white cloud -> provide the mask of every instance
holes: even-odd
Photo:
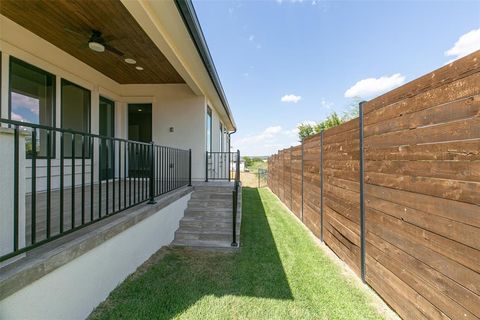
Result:
[[[299,96],[292,94],[288,94],[286,95],[285,95],[281,98],[281,102],[290,103],[296,103],[301,100],[301,96]]]
[[[277,152],[277,150],[287,148],[299,144],[298,139],[298,128],[287,129],[283,129],[280,125],[268,127],[259,133],[242,137],[234,135],[232,137],[232,145],[233,149],[239,149],[243,155],[256,156],[269,155]]]
[[[401,75],[399,72],[390,76],[383,76],[379,78],[369,78],[361,80],[356,83],[345,92],[344,96],[347,98],[353,98],[357,97],[362,98],[371,98],[377,96],[381,94],[389,91],[403,84],[405,80],[405,76]]]
[[[24,118],[20,115],[12,111],[11,114],[11,119],[17,121],[25,122],[25,118]]]
[[[322,98],[320,102],[321,106],[321,107],[331,110],[335,106],[333,102],[328,101],[324,98]]]
[[[462,35],[456,42],[453,47],[446,51],[445,54],[447,56],[454,58],[447,63],[449,63],[460,58],[465,56],[475,51],[480,50],[480,28],[469,31]]]
[[[254,41],[255,37],[254,35],[250,35],[249,37],[249,41],[252,41],[250,42]]]
[[[38,99],[24,95],[13,92],[11,96],[12,100],[12,105],[16,108],[21,108],[27,110],[32,113],[38,116],[40,107],[39,106],[40,101]]]

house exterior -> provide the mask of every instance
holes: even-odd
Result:
[[[155,251],[171,242],[195,184],[207,180],[209,172],[209,152],[230,153],[230,135],[236,131],[236,125],[210,55],[192,4],[189,0],[155,1],[110,0],[54,1],[39,0],[29,1],[2,0],[0,4],[0,204],[0,318],[84,318],[120,282]],[[22,302],[26,300],[33,301],[27,309]],[[83,292],[81,299],[74,299],[79,291]]]

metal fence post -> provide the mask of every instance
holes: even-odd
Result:
[[[359,155],[360,189],[360,227],[361,249],[361,277],[363,282],[365,282],[366,265],[365,264],[366,246],[366,242],[365,238],[366,234],[365,223],[365,215],[364,192],[364,139],[363,106],[365,102],[360,102],[359,107],[359,143],[360,147],[359,151]]]
[[[324,183],[323,168],[323,147],[324,131],[322,130],[320,134],[320,185],[320,225],[320,239],[322,243],[324,241],[323,236],[324,215],[323,208],[324,203],[323,194]]]
[[[301,188],[301,217],[302,223],[304,220],[304,141],[302,138],[301,145]]]
[[[155,184],[155,159],[154,150],[155,146],[153,140],[150,144],[150,164],[149,193],[149,199],[148,204],[155,204],[156,202],[154,198],[155,196],[155,192],[154,188]]]
[[[189,149],[189,182],[188,186],[192,186],[192,149]]]

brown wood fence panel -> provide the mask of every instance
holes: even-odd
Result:
[[[291,163],[292,169],[291,173],[292,175],[292,181],[291,185],[292,191],[292,212],[300,219],[302,219],[302,146],[292,147],[292,159]]]
[[[480,319],[480,50],[470,55],[364,104],[363,130],[365,226],[365,281],[404,319]],[[357,273],[361,274],[360,159],[360,136],[359,119],[355,119],[324,132],[323,149],[320,149],[320,135],[304,140],[302,157],[302,146],[293,147],[269,158],[269,187],[292,210],[315,235],[319,237],[321,204],[323,200],[323,220],[324,242]],[[320,178],[320,169],[324,173],[323,185]],[[319,162],[322,151],[323,163]]]
[[[359,224],[360,218],[359,203],[360,199],[359,190],[359,123],[357,118],[330,130],[324,132],[324,161],[323,165],[324,177],[323,191],[324,207],[324,239],[327,245],[358,274],[360,274],[360,229]]]
[[[278,153],[278,188],[279,188],[278,192],[278,196],[283,203],[285,203],[285,186],[284,182],[285,170],[285,162],[284,158],[285,150],[280,150]]]
[[[384,298],[402,317],[409,318],[413,316],[432,318],[472,319],[480,318],[480,169],[479,152],[471,152],[480,141],[480,53],[447,66],[366,104],[365,127],[365,178],[367,281],[377,291],[381,289],[391,293]],[[415,94],[405,95],[408,87],[416,87]],[[438,81],[438,74],[444,75],[443,81]]]
[[[303,184],[304,182],[303,209],[303,214],[304,224],[318,237],[320,237],[320,160],[320,135],[316,135],[304,140],[303,145],[304,145],[303,166],[304,177]]]
[[[291,186],[292,178],[291,172],[292,168],[291,161],[292,161],[291,157],[292,153],[292,148],[290,148],[285,150],[284,157],[284,178],[283,182],[284,186],[284,190],[285,198],[284,203],[291,211],[292,209],[292,190]]]

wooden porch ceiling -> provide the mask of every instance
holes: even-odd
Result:
[[[184,83],[184,81],[158,48],[143,30],[119,0],[57,0],[53,1],[45,0],[0,0],[0,13],[15,22],[121,84],[141,84]],[[93,52],[88,46],[88,42],[93,30],[100,31],[109,45],[125,54],[122,56],[107,50],[101,53]],[[127,64],[123,59],[132,58],[137,61],[136,65]],[[136,70],[135,66],[144,67],[143,71]]]

